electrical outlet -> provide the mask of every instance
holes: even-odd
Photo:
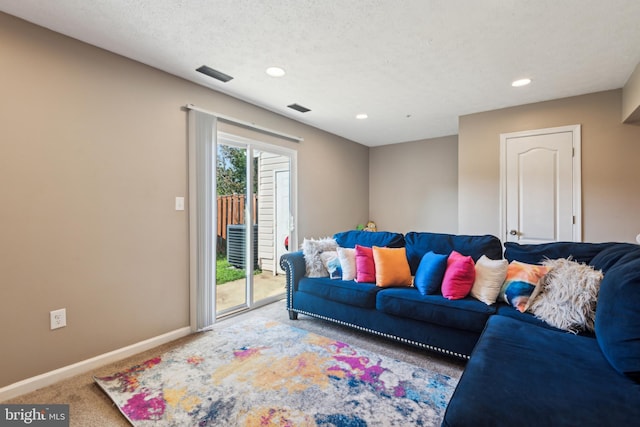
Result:
[[[50,329],[52,330],[64,327],[66,326],[66,308],[55,310],[50,312]]]

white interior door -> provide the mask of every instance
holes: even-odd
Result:
[[[580,208],[581,204],[580,165],[580,125],[505,134],[501,134],[501,173],[503,210],[501,224],[503,240],[525,244],[559,241],[581,241]]]

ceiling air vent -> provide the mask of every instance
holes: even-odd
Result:
[[[305,113],[311,111],[311,110],[305,107],[295,103],[287,106],[289,108],[293,109],[302,113]]]
[[[233,79],[233,77],[211,68],[205,65],[204,65],[200,67],[195,70],[199,72],[214,78],[225,83]]]

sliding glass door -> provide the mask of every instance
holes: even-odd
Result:
[[[220,317],[279,299],[284,295],[285,278],[279,266],[279,257],[288,250],[288,242],[293,223],[291,173],[294,156],[291,152],[280,147],[220,132],[217,136],[215,177],[216,183],[216,203],[214,215],[217,229],[216,250],[216,317]]]

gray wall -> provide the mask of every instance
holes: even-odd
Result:
[[[377,223],[378,229],[401,232],[416,231],[426,231],[448,233],[457,233],[457,222],[458,202],[457,198],[458,176],[457,160],[458,152],[457,135],[445,137],[371,148],[369,155],[369,183],[370,213],[371,219]]]
[[[609,241],[635,242],[635,237],[640,231],[640,200],[638,189],[640,182],[640,169],[637,164],[640,157],[640,126],[621,123],[622,89],[609,91],[463,116],[459,118],[458,187],[458,203],[459,233],[499,235],[500,218],[499,213],[499,164],[500,134],[505,133],[578,124],[582,124],[582,186],[583,240],[592,242]]]
[[[124,58],[0,13],[1,72],[0,87],[0,291],[0,387],[189,325],[188,211],[174,211],[174,197],[187,195],[187,113],[180,107],[188,103],[305,138],[303,143],[277,142],[298,151],[299,236],[325,236],[368,219],[368,148],[364,147]],[[66,307],[68,327],[49,331],[49,311]]]

